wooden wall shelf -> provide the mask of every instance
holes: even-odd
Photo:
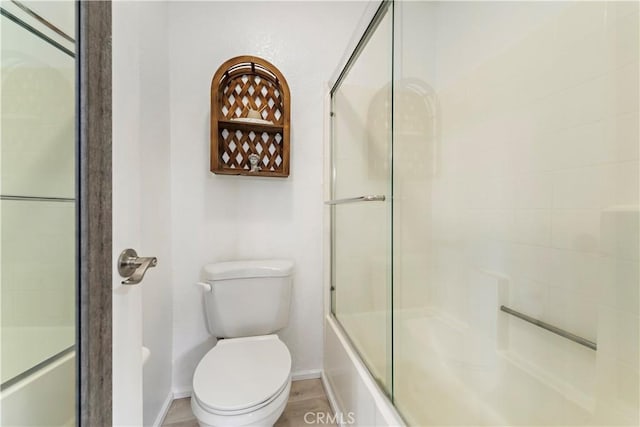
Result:
[[[227,61],[220,66],[214,75],[211,86],[211,171],[217,174],[259,176],[284,177],[289,176],[290,148],[290,93],[288,85],[284,77],[276,67],[264,59],[252,56],[238,56]],[[257,168],[251,164],[251,160],[257,161]]]
[[[268,124],[258,123],[248,123],[239,121],[231,120],[218,120],[219,127],[222,127],[232,129],[248,130],[271,132],[283,132],[283,126],[281,125]]]

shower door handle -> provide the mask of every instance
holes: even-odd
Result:
[[[382,195],[365,195],[356,197],[349,198],[337,199],[326,201],[325,202],[326,205],[331,205],[344,204],[360,202],[382,201],[386,201],[386,196]]]
[[[131,285],[140,283],[148,269],[157,265],[157,257],[138,257],[137,252],[133,249],[130,248],[123,251],[118,258],[118,271],[121,277],[126,278],[121,283],[125,285]]]

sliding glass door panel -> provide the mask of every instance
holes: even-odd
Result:
[[[332,310],[374,376],[386,391],[391,394],[391,230],[392,185],[390,160],[392,145],[391,135],[392,55],[392,9],[384,3],[375,21],[376,27],[368,34],[332,92],[332,133],[333,179],[332,232],[333,240],[332,255],[333,303]]]
[[[610,426],[639,424],[639,246],[640,238],[638,136],[639,113],[638,66],[638,2],[448,2],[397,1],[395,5],[394,94],[394,269],[394,403],[410,425]]]
[[[75,2],[71,1],[43,2],[3,1],[0,5],[1,82],[0,165],[0,374],[1,424],[26,426],[45,425],[75,425],[77,400],[75,363],[76,329],[77,218],[76,213],[76,143]]]

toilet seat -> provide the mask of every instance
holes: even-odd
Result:
[[[289,380],[285,387],[282,391],[274,400],[259,408],[245,414],[235,415],[224,415],[211,413],[200,405],[197,399],[192,396],[191,403],[191,408],[198,421],[199,427],[258,427],[273,426],[283,412],[288,400],[291,386],[291,382]]]
[[[222,340],[204,356],[195,370],[193,384],[193,396],[201,407],[209,413],[229,416],[245,414],[255,411],[267,405],[280,396],[290,382],[291,356],[285,344],[275,335],[229,339]]]
[[[237,410],[229,411],[221,410],[208,404],[199,399],[195,392],[193,396],[201,407],[208,412],[212,414],[228,416],[242,415],[254,412],[268,405],[278,398],[289,385],[289,381],[287,381],[275,394],[265,401],[253,406]]]

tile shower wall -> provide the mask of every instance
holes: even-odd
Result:
[[[638,130],[638,2],[519,3],[483,2],[401,3],[397,6],[403,24],[397,46],[400,58],[396,74],[398,86],[418,79],[436,129],[416,144],[406,122],[395,120],[396,253],[396,403],[413,423],[536,424],[638,424],[639,297]],[[501,303],[599,343],[596,353],[497,311]],[[416,169],[411,160],[423,150],[429,169]],[[525,393],[530,404],[523,407],[508,389]],[[395,103],[398,115],[411,114],[408,101]],[[433,405],[424,405],[424,398],[432,398]]]
[[[285,257],[294,259],[296,263],[290,325],[280,334],[292,352],[294,374],[321,370],[322,320],[322,159],[322,114],[325,85],[339,60],[365,7],[366,3],[274,2],[171,2],[169,6],[171,113],[172,226],[174,306],[174,366],[173,387],[176,392],[189,392],[195,365],[214,343],[206,330],[201,291],[193,283],[201,279],[202,267],[207,263],[231,259]],[[209,100],[212,75],[221,63],[232,57],[247,54],[260,56],[276,64],[287,78],[292,94],[291,149],[291,174],[289,178],[279,179],[220,176],[209,173]]]

